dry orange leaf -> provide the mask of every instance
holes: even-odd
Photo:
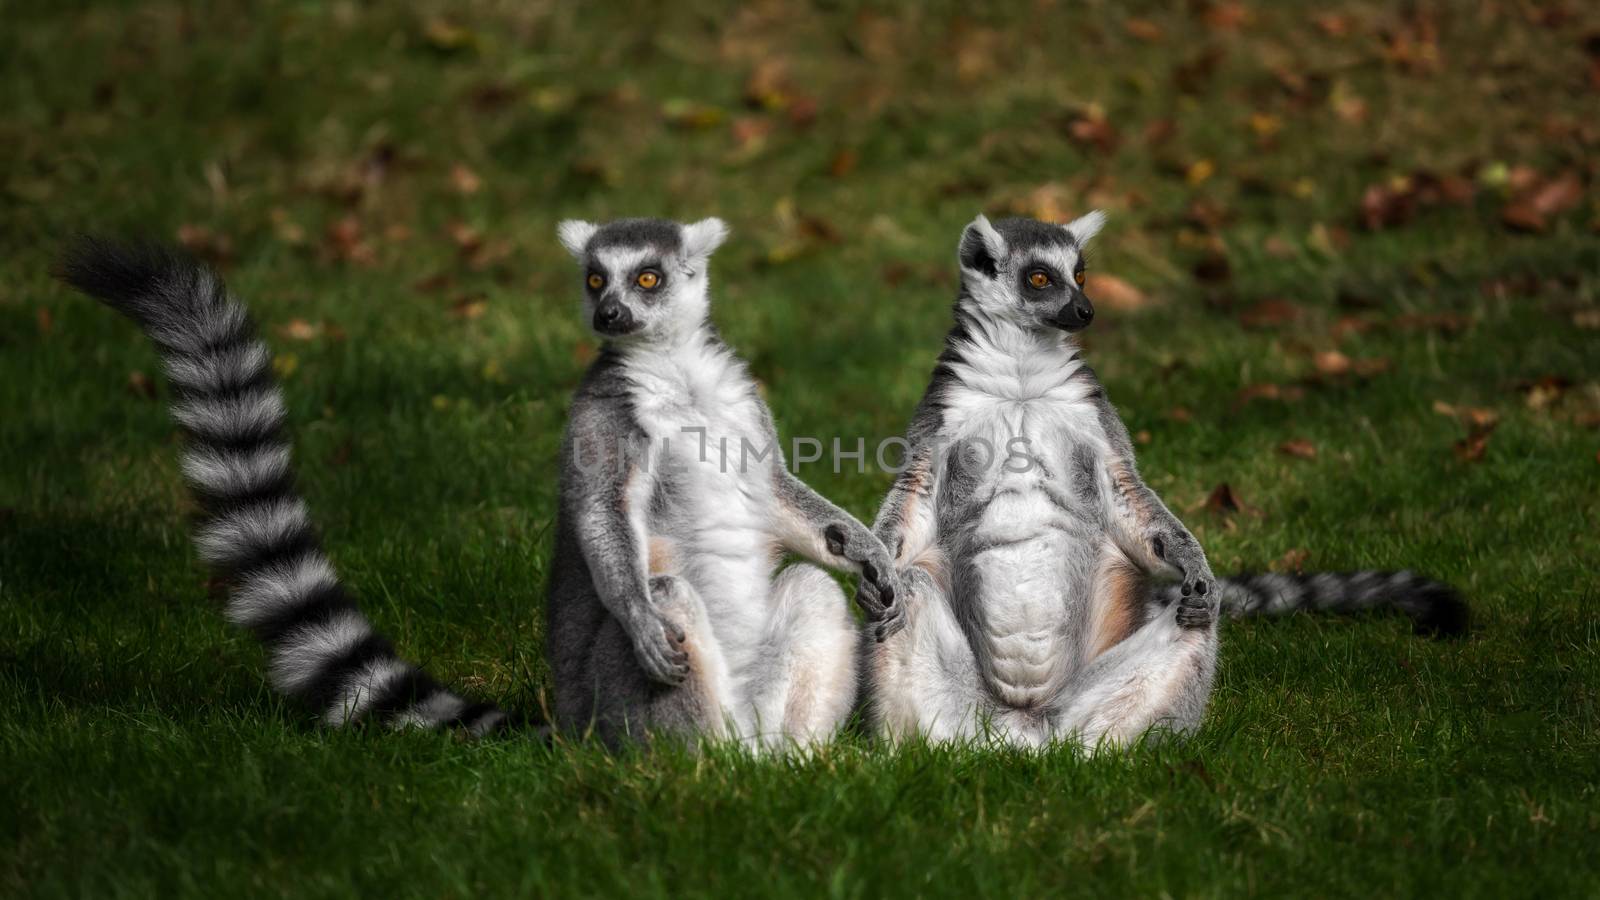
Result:
[[[462,194],[469,195],[478,193],[482,187],[482,180],[473,170],[462,164],[458,163],[453,165],[450,174],[450,179],[455,190]]]
[[[1094,305],[1117,311],[1127,311],[1140,309],[1148,303],[1148,296],[1128,282],[1115,276],[1101,273],[1091,273],[1085,278],[1084,291]]]
[[[320,327],[309,322],[302,318],[293,318],[278,329],[280,334],[292,340],[307,341],[316,338],[321,332]]]
[[[1317,455],[1317,448],[1310,440],[1302,438],[1296,438],[1281,443],[1278,447],[1278,451],[1282,454],[1301,459],[1315,459]]]
[[[1278,559],[1269,564],[1269,570],[1276,572],[1302,572],[1309,557],[1309,550],[1302,548],[1295,548],[1287,551]]]
[[[127,379],[129,390],[136,395],[146,399],[154,399],[156,395],[156,388],[151,378],[141,370],[131,370]]]
[[[1129,35],[1139,40],[1149,43],[1158,43],[1164,40],[1165,34],[1163,29],[1158,25],[1146,19],[1133,18],[1126,21],[1124,27]]]

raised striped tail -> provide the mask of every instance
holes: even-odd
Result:
[[[1297,574],[1270,573],[1246,574],[1219,579],[1222,611],[1232,617],[1280,615],[1300,610],[1341,614],[1357,614],[1371,611],[1394,610],[1409,616],[1417,633],[1448,637],[1466,632],[1469,620],[1469,607],[1452,586],[1406,571],[1358,571]]]
[[[469,702],[398,656],[392,644],[375,630],[340,583],[295,488],[282,394],[272,373],[270,352],[259,337],[244,305],[228,294],[219,276],[182,254],[160,246],[132,246],[85,238],[69,248],[60,268],[65,281],[135,319],[159,348],[176,397],[170,413],[188,435],[181,466],[204,511],[194,539],[202,558],[230,583],[226,618],[254,633],[269,650],[271,682],[282,692],[309,705],[328,726],[373,722],[396,727],[458,727],[477,735],[503,728],[508,717],[493,705]]]

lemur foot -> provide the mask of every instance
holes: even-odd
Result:
[[[901,608],[895,604],[898,589],[894,566],[891,556],[880,540],[864,527],[854,523],[837,523],[826,526],[824,536],[829,552],[857,565],[861,574],[857,598],[867,616],[868,622],[877,625],[878,640],[882,641],[891,631],[886,631],[892,624],[897,631],[901,616]]]
[[[689,587],[676,576],[658,576],[650,579],[651,603],[639,605],[635,619],[629,626],[636,657],[647,676],[657,682],[671,686],[679,685],[686,680],[690,671],[688,654],[685,647],[687,635],[683,625],[677,620],[683,616]]]
[[[1197,574],[1186,574],[1180,589],[1181,596],[1176,613],[1177,624],[1185,628],[1208,628],[1216,621],[1219,611],[1219,603],[1214,576],[1207,570]]]
[[[1207,628],[1216,620],[1220,607],[1215,578],[1197,542],[1190,538],[1172,541],[1171,545],[1159,535],[1151,541],[1154,555],[1175,568],[1181,575],[1180,598],[1176,615],[1177,623],[1184,628]]]

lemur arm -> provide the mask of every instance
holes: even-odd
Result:
[[[1193,535],[1139,476],[1127,430],[1102,391],[1096,399],[1108,447],[1103,466],[1109,489],[1104,492],[1104,506],[1110,534],[1120,549],[1137,565],[1150,574],[1163,574],[1180,580],[1184,606],[1179,612],[1180,624],[1201,626],[1215,620],[1217,603],[1216,582],[1202,548]]]
[[[569,473],[562,484],[574,494],[567,500],[581,553],[602,606],[620,623],[632,641],[639,664],[650,678],[666,684],[678,684],[688,676],[688,657],[683,647],[686,636],[681,625],[663,618],[652,602],[645,549],[648,545],[646,514],[655,485],[653,466],[642,465],[627,452],[621,432],[604,422],[594,423],[575,410],[573,415],[574,431],[565,455]]]
[[[932,448],[922,447],[915,451],[906,468],[899,473],[880,510],[873,529],[893,557],[897,568],[904,569],[910,567],[926,552],[938,543],[938,523],[934,499],[937,493],[937,469]]]
[[[823,497],[790,472],[780,458],[774,462],[773,479],[776,504],[775,530],[778,541],[787,550],[827,567],[861,573],[863,583],[870,583],[883,608],[891,607],[896,593],[894,567],[891,557],[877,536],[858,520]],[[868,609],[869,614],[881,614],[883,609]]]

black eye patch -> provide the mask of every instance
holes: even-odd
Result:
[[[1041,299],[1053,295],[1064,288],[1067,283],[1059,269],[1049,263],[1039,262],[1032,262],[1020,268],[1019,273],[1021,289],[1024,297]],[[1042,273],[1047,277],[1048,283],[1041,287],[1035,287],[1032,283],[1032,278],[1037,273]]]

